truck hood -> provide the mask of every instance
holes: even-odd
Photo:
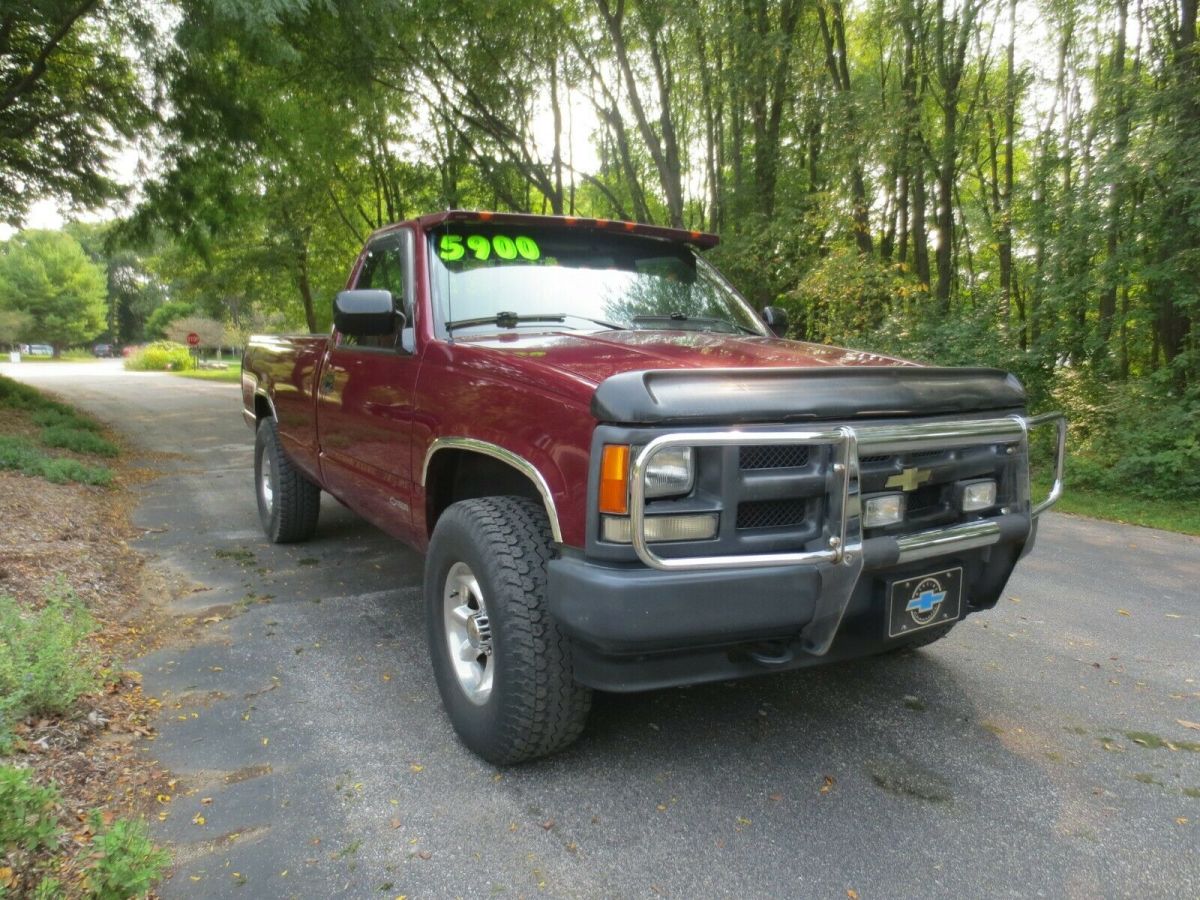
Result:
[[[587,334],[557,332],[532,334],[515,332],[476,338],[456,338],[458,342],[495,350],[589,383],[594,387],[615,374],[639,370],[843,367],[848,366],[911,366],[916,364],[891,357],[859,351],[772,338],[700,332],[613,331]]]
[[[725,424],[973,414],[1022,408],[1027,398],[1015,376],[997,369],[928,367],[878,354],[769,338],[708,333],[615,331],[596,334],[553,333],[491,335],[459,341],[486,356],[493,355],[489,368],[507,369],[515,380],[524,380],[540,371],[544,380],[571,386],[598,421],[634,424]]]

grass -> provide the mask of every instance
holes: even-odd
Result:
[[[1069,481],[1065,484],[1063,496],[1054,507],[1054,511],[1187,534],[1200,535],[1200,504],[1147,499],[1071,487]],[[1034,485],[1035,498],[1045,497],[1049,490],[1049,483]]]
[[[6,410],[24,413],[33,424],[42,427],[38,443],[21,433],[0,434],[0,469],[15,470],[27,475],[42,477],[54,483],[74,482],[91,485],[108,485],[114,476],[107,467],[46,452],[46,448],[65,449],[84,456],[113,458],[119,454],[118,447],[100,435],[100,424],[69,406],[54,400],[19,382],[0,376],[0,420]]]
[[[200,369],[180,371],[172,373],[182,377],[208,381],[235,383],[241,383],[241,372],[240,365],[235,361],[229,364],[229,368],[223,370],[219,369]]]

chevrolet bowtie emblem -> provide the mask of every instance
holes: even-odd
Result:
[[[906,492],[914,491],[918,487],[928,481],[932,476],[931,470],[922,470],[915,468],[906,468],[901,473],[891,476],[884,485],[889,488],[899,488]]]

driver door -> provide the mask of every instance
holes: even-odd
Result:
[[[325,360],[317,390],[317,418],[323,480],[331,492],[388,533],[407,539],[412,531],[413,475],[412,464],[412,418],[419,360],[414,351],[413,306],[413,232],[403,229],[379,237],[368,246],[354,288],[390,290],[398,313],[396,329],[389,335],[358,337],[335,333]]]

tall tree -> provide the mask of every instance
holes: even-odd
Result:
[[[50,343],[57,358],[65,347],[90,340],[100,333],[105,325],[105,281],[103,269],[88,259],[79,243],[63,232],[30,230],[19,233],[0,248],[0,308],[21,313],[27,317],[22,336],[25,341]]]
[[[149,89],[135,61],[154,45],[152,20],[138,0],[24,0],[4,4],[0,11],[0,220],[19,225],[32,202],[42,196],[60,199],[80,208],[96,207],[120,192],[108,169],[119,143],[133,141],[153,118],[144,97]]]

